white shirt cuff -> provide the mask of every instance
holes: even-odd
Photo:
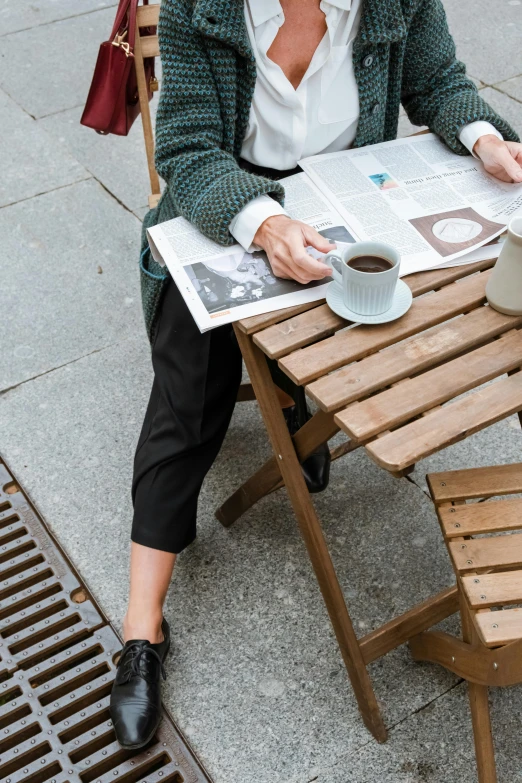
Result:
[[[254,237],[262,223],[269,217],[277,215],[287,215],[287,213],[279,203],[267,195],[261,195],[246,204],[234,218],[229,225],[229,231],[239,244],[248,252],[252,252],[258,249],[258,246],[253,244]]]
[[[463,144],[475,158],[479,157],[473,152],[473,148],[478,139],[483,135],[492,134],[503,140],[503,137],[500,133],[491,123],[484,121],[477,121],[466,124],[460,131],[458,135],[459,139]]]

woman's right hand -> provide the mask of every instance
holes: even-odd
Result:
[[[263,222],[256,233],[253,241],[265,251],[267,255],[274,273],[278,278],[291,279],[303,284],[329,276],[331,272],[330,267],[316,259],[306,252],[306,247],[310,246],[325,254],[336,247],[314,229],[304,223],[282,215],[276,215],[268,218]]]

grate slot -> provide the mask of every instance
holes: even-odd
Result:
[[[13,507],[9,501],[5,501],[0,503],[0,514],[1,514]]]
[[[22,641],[13,644],[8,647],[11,653],[15,655],[54,635],[77,624],[81,621],[81,617],[76,613],[71,616],[65,618],[57,622],[36,634],[29,637]]]
[[[0,730],[3,729],[24,718],[31,714],[31,709],[27,703],[18,707],[10,713],[7,714],[0,718]]]
[[[69,704],[56,712],[50,715],[49,719],[52,725],[58,723],[73,715],[81,710],[86,708],[95,702],[110,694],[112,686],[112,678],[111,681],[103,684],[101,688],[86,695],[82,698],[74,702]]]
[[[2,550],[5,553],[0,555],[0,564],[5,562],[10,559],[36,548],[36,544],[32,538],[27,537],[25,541],[19,538],[9,544],[2,546]]]
[[[29,767],[22,771],[24,783],[44,783],[52,778],[62,772],[60,764],[56,761],[51,761],[49,765],[43,768],[38,764],[32,764],[33,770]]]
[[[41,758],[51,751],[50,743],[46,741],[38,745],[30,748],[19,754],[14,755],[14,750],[7,754],[7,759],[4,763],[0,763],[0,777],[12,775],[19,770],[22,770],[36,760]],[[24,777],[17,778],[20,780],[27,780],[23,771]]]
[[[103,734],[98,735],[93,739],[82,745],[82,740],[78,739],[73,741],[79,745],[78,749],[70,751],[68,755],[71,760],[76,763],[96,753],[109,745],[114,743],[115,739],[115,735],[114,730],[111,725]]]
[[[57,656],[64,651],[69,652],[69,648],[79,642],[92,636],[92,632],[86,630],[82,630],[76,634],[74,638],[65,638],[62,642],[55,645],[44,650],[38,650],[30,657],[26,661],[22,661],[19,665],[21,669],[33,668],[35,665],[45,661],[53,656]]]
[[[51,578],[53,575],[52,571],[48,568],[38,573],[24,580],[4,589],[0,590],[0,601],[3,601],[7,598],[15,595],[23,591],[31,592],[29,589],[43,581],[43,586],[47,586],[43,580]],[[3,585],[7,585],[9,580],[5,580]],[[33,602],[35,599],[33,595]]]
[[[47,670],[47,671],[30,678],[29,681],[32,687],[36,688],[64,673],[68,671],[74,666],[79,666],[93,657],[101,655],[103,651],[99,644],[96,644],[87,650],[81,652],[76,656],[67,659]]]
[[[104,708],[100,711],[93,714],[77,723],[72,727],[66,729],[58,734],[61,741],[65,744],[71,742],[76,738],[80,736],[85,732],[95,730],[95,728],[105,722],[110,725],[109,699],[107,697],[103,699]],[[65,721],[63,725],[71,723],[69,721]]]
[[[0,518],[0,530],[3,529],[8,526],[20,521],[19,515],[15,514],[11,514],[11,515],[5,518]],[[10,503],[9,506],[10,508]],[[0,513],[1,515],[1,510]]]
[[[51,585],[29,597],[26,597],[0,611],[0,622],[26,609],[33,609],[36,600],[42,602],[61,591],[61,586],[56,582]],[[41,603],[35,605],[39,610]],[[0,608],[2,595],[0,590]],[[32,587],[27,592],[32,594]]]
[[[14,541],[23,537],[30,537],[26,528],[22,525],[23,526],[17,527],[4,535],[0,537],[0,547],[4,550],[6,546]]]
[[[59,699],[82,686],[89,684],[103,675],[110,673],[110,667],[104,662],[93,668],[90,668],[83,672],[80,676],[76,677],[65,684],[56,688],[45,695],[39,698],[40,703],[44,706],[52,701]]]
[[[65,600],[61,600],[60,602],[50,605],[34,614],[24,618],[10,626],[9,628],[2,631],[2,636],[5,640],[14,635],[19,635],[23,630],[30,629],[39,623],[68,608],[68,604]],[[21,614],[25,614],[23,611]]]
[[[0,695],[0,707],[6,705],[8,702],[13,701],[20,697],[22,695],[22,691],[19,686],[15,686],[10,690],[6,691]]]
[[[33,567],[45,562],[43,555],[39,554],[28,560],[25,559],[18,564],[11,567],[0,573],[0,579],[8,580]],[[30,553],[25,553],[26,557]],[[15,562],[11,559],[11,563]]]
[[[22,725],[28,723],[24,720],[21,720],[14,724],[9,727],[11,728],[4,730],[9,732],[9,736],[4,739],[0,740],[0,754],[4,754],[12,748],[24,742],[41,733],[42,729],[39,723],[36,722],[29,725]]]

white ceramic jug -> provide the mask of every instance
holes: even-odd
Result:
[[[508,226],[508,233],[490,278],[486,286],[486,294],[489,304],[498,311],[509,315],[522,315],[522,216],[514,216]]]

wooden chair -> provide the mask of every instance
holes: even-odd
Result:
[[[440,631],[424,632],[409,641],[414,659],[438,663],[468,681],[470,701],[479,779],[480,783],[497,783],[488,696],[488,686],[507,686],[522,683],[522,609],[514,606],[522,601],[522,498],[489,499],[522,493],[522,463],[509,465],[432,474],[428,476],[429,486],[444,537],[457,578],[462,624],[462,641]],[[478,499],[488,502],[469,502]]]

